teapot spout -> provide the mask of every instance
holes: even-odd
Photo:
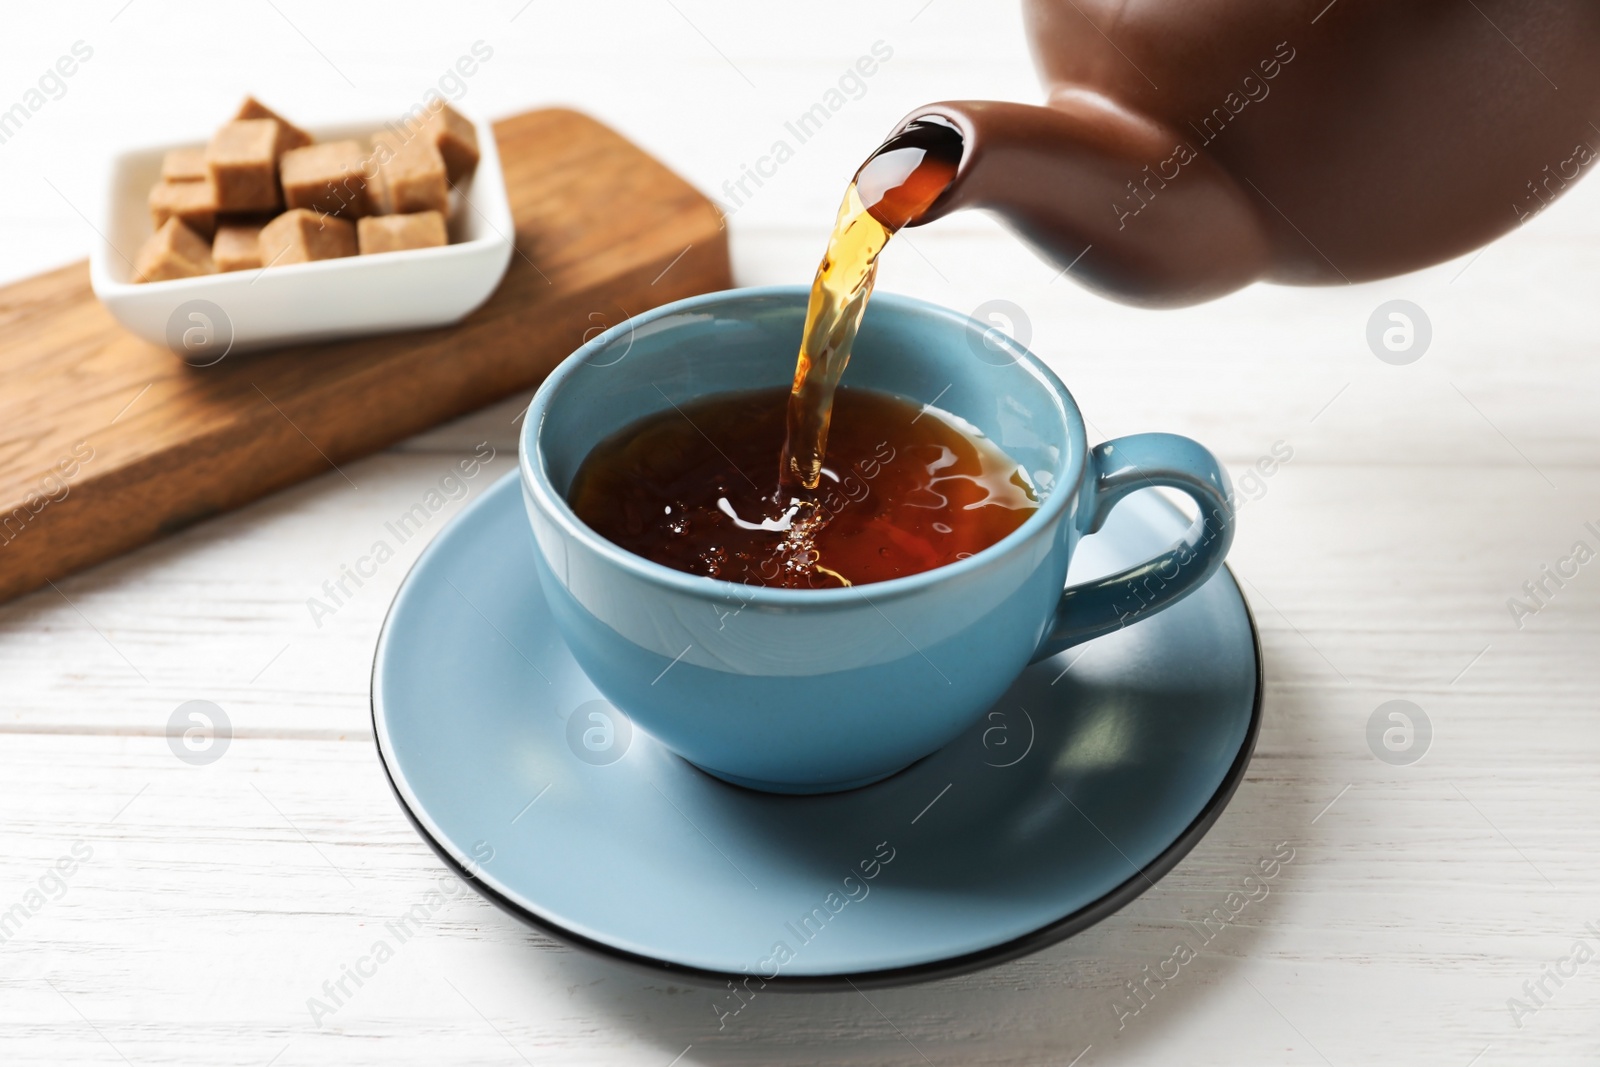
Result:
[[[1128,111],[1099,94],[1080,89],[1059,90],[1045,107],[994,101],[943,102],[922,107],[905,118],[896,131],[917,120],[946,123],[958,129],[963,139],[962,157],[953,182],[913,224],[918,226],[958,210],[976,208],[992,211],[1044,257],[1085,286],[1115,300],[1142,306],[1171,307],[1204,302],[1261,278],[1270,267],[1270,241],[1251,197],[1209,156],[1191,147],[1183,136],[1156,120]]]

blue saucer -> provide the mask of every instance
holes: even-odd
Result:
[[[954,974],[1025,954],[1078,932],[1114,912],[1175,866],[1216,820],[1244,775],[1260,721],[1260,659],[1254,626],[1232,574],[1224,570],[1180,605],[1029,668],[994,709],[951,745],[888,780],[846,793],[799,797],[755,793],[715,780],[672,754],[602,701],[555,631],[536,577],[529,531],[515,474],[501,480],[461,513],[424,552],[396,596],[377,646],[371,703],[379,752],[401,804],[426,841],[479,892],[514,915],[567,941],[687,978],[818,988],[903,982]],[[1179,538],[1188,521],[1154,491],[1128,497],[1076,552],[1070,580],[1079,581],[1147,558]]]

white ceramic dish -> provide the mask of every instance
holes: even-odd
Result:
[[[91,283],[96,296],[128,330],[193,362],[212,362],[231,351],[444,325],[459,320],[484,302],[497,286],[512,256],[513,222],[493,132],[486,122],[476,126],[481,156],[475,176],[459,184],[453,195],[449,246],[274,267],[143,284],[132,282],[132,261],[152,230],[147,205],[148,190],[158,180],[163,156],[170,149],[197,143],[170,144],[122,153],[111,164],[99,244],[91,256]],[[318,141],[352,138],[364,141],[386,121],[375,120],[309,130]]]

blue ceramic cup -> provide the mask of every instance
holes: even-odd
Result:
[[[843,589],[803,590],[757,587],[691,575],[648,561],[605,540],[578,519],[565,500],[578,466],[600,440],[643,417],[716,392],[789,385],[807,301],[805,286],[711,293],[654,309],[594,338],[559,366],[536,393],[522,427],[520,474],[542,589],[573,656],[607,699],[670,749],[720,779],[770,792],[809,793],[852,788],[888,776],[953,740],[991,706],[1029,663],[1133,623],[1180,600],[1220,568],[1234,531],[1228,476],[1209,451],[1186,437],[1156,433],[1127,436],[1088,449],[1083,420],[1066,388],[1036,356],[975,320],[922,301],[880,292],[869,305],[845,382],[940,406],[976,427],[1030,472],[1043,501],[1037,512],[1004,540],[958,563],[902,578]],[[1125,572],[1063,589],[1072,551],[1126,494],[1150,486],[1174,487],[1195,499],[1200,514],[1182,540],[1160,555]]]

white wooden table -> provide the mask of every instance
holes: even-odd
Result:
[[[21,904],[0,947],[0,1060],[8,1064],[723,1063],[978,1064],[1592,1064],[1600,1051],[1600,777],[1600,563],[1585,565],[1519,626],[1507,602],[1600,527],[1600,184],[1587,183],[1482,255],[1390,281],[1339,289],[1255,288],[1199,309],[1151,314],[1109,304],[1072,287],[984,218],[956,217],[902,239],[888,254],[881,285],[967,310],[999,297],[1026,309],[1029,341],[1070,383],[1100,437],[1154,428],[1191,434],[1213,446],[1239,478],[1276,446],[1293,457],[1248,487],[1233,562],[1260,621],[1266,660],[1265,724],[1250,774],[1216,828],[1167,879],[1099,927],[1033,957],[956,980],[868,995],[763,995],[719,1033],[709,993],[624,971],[530,932],[455,884],[403,818],[378,765],[368,722],[368,669],[382,614],[421,541],[413,541],[333,617],[314,624],[305,601],[460,458],[486,440],[498,452],[488,474],[513,470],[517,398],[217,520],[0,608],[0,915]],[[545,103],[572,103],[617,126],[717,196],[878,40],[894,52],[863,90],[732,214],[740,284],[807,281],[847,174],[867,148],[914,104],[947,97],[1037,98],[1015,9],[991,0],[840,0],[779,7],[714,0],[345,5],[276,0],[227,5],[105,0],[11,12],[0,46],[0,109],[81,39],[94,53],[0,148],[0,278],[15,278],[86,254],[100,161],[112,148],[207,130],[247,90],[307,123],[404,110],[480,39],[494,54],[461,88],[463,109],[490,117]],[[1271,888],[1120,1027],[1116,1003],[1282,842],[1295,853]],[[371,946],[383,925],[420,903],[429,916],[413,938],[332,1015],[314,1020],[307,1003]],[[1395,297],[1418,303],[1433,323],[1431,348],[1407,367],[1380,363],[1364,340],[1368,316]],[[173,709],[191,698],[217,702],[234,724],[228,749],[207,766],[180,762],[164,737]],[[1393,698],[1415,702],[1433,726],[1425,757],[1407,766],[1377,760],[1366,738],[1372,712]]]

